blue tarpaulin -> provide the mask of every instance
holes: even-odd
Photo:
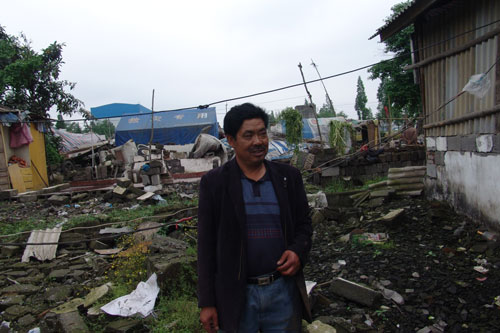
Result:
[[[151,110],[139,104],[114,103],[109,104],[96,107],[92,107],[91,110],[92,115],[96,118],[119,117],[126,114],[151,113]]]
[[[194,143],[197,137],[204,128],[209,127],[203,132],[218,137],[218,127],[215,107],[210,108],[202,109],[197,108],[179,111],[157,112],[154,113],[154,118],[153,143],[168,144],[168,143],[179,144],[185,144]],[[119,122],[115,132],[115,145],[119,146],[131,139],[137,144],[145,144],[149,143],[151,134],[151,114],[128,116],[124,115]]]

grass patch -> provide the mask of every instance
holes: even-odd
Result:
[[[331,181],[328,185],[326,185],[324,189],[325,193],[336,193],[349,191],[356,190],[365,190],[369,188],[369,185],[383,181],[387,179],[387,177],[375,177],[366,181],[361,185],[356,185],[352,179],[348,180],[345,180],[341,178],[336,178]]]
[[[200,323],[199,322],[199,311],[196,298],[185,296],[181,296],[177,298],[160,297],[155,307],[155,311],[157,315],[157,320],[152,325],[151,332],[170,332],[189,333],[193,332],[198,333],[204,332]]]

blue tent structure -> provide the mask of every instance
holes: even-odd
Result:
[[[91,108],[91,112],[94,117],[98,119],[100,118],[115,117],[120,117],[123,115],[128,114],[149,113],[152,111],[145,107],[140,104],[114,103]]]
[[[218,137],[218,126],[215,107],[203,109],[198,108],[176,111],[154,112],[154,118],[153,143],[168,144],[168,143],[179,144],[185,144],[194,143],[197,137],[204,128],[206,133]],[[115,145],[119,146],[131,139],[137,144],[145,144],[149,143],[151,134],[151,114],[130,116],[123,115],[115,130]]]

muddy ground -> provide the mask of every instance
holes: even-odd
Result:
[[[486,240],[476,232],[484,229],[455,212],[444,203],[426,201],[422,198],[402,198],[398,197],[376,202],[367,201],[356,208],[340,208],[332,207],[320,210],[322,218],[315,218],[313,246],[309,264],[305,267],[306,279],[320,284],[313,291],[313,314],[315,318],[333,326],[340,332],[500,332],[500,311],[494,299],[500,295],[500,249],[497,242]],[[57,330],[57,319],[47,314],[47,310],[85,293],[92,288],[102,284],[102,276],[109,267],[111,258],[85,255],[92,249],[87,246],[62,246],[58,248],[57,259],[51,262],[40,263],[33,259],[29,264],[20,264],[21,253],[4,253],[1,259],[0,286],[2,293],[0,300],[0,321],[9,321],[14,328],[22,332],[37,326]],[[13,203],[3,205],[0,211],[0,222],[11,223],[33,215],[34,211],[42,215],[102,214],[114,209],[131,208],[136,202],[108,205],[102,196],[84,201],[77,207],[69,205],[54,206],[44,201],[23,204]],[[338,277],[366,286],[375,291],[394,291],[392,300],[381,297],[371,305],[365,305],[339,296],[329,282]],[[389,238],[376,246],[362,237],[363,233],[385,233]],[[378,219],[394,209],[404,209],[398,217],[388,223]],[[5,292],[17,284],[32,285],[25,290]]]

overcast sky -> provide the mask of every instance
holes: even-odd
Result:
[[[55,41],[64,43],[62,78],[77,83],[73,95],[83,101],[86,109],[110,103],[139,103],[151,109],[152,90],[155,89],[155,111],[201,105],[299,83],[302,79],[297,65],[301,61],[306,80],[315,80],[319,76],[311,64],[311,58],[318,66],[321,76],[325,77],[374,63],[387,58],[378,37],[368,40],[391,13],[390,9],[398,0],[361,0],[351,1],[329,0],[300,1],[296,0],[208,1],[196,0],[168,1],[117,1],[112,0],[60,1],[20,0],[3,2],[0,14],[0,23],[11,36],[23,32],[32,42],[33,48],[38,51]],[[324,81],[336,110],[344,110],[350,117],[357,118],[354,108],[357,77],[361,76],[365,85],[369,105],[375,113],[377,104],[376,93],[379,82],[369,80],[367,70],[357,72]],[[269,111],[277,111],[303,103],[306,93],[302,86],[283,91],[227,103],[228,107],[248,101],[254,102]],[[325,102],[325,92],[320,82],[308,85],[314,101],[319,107]],[[216,105],[219,122],[224,118],[226,103]]]

